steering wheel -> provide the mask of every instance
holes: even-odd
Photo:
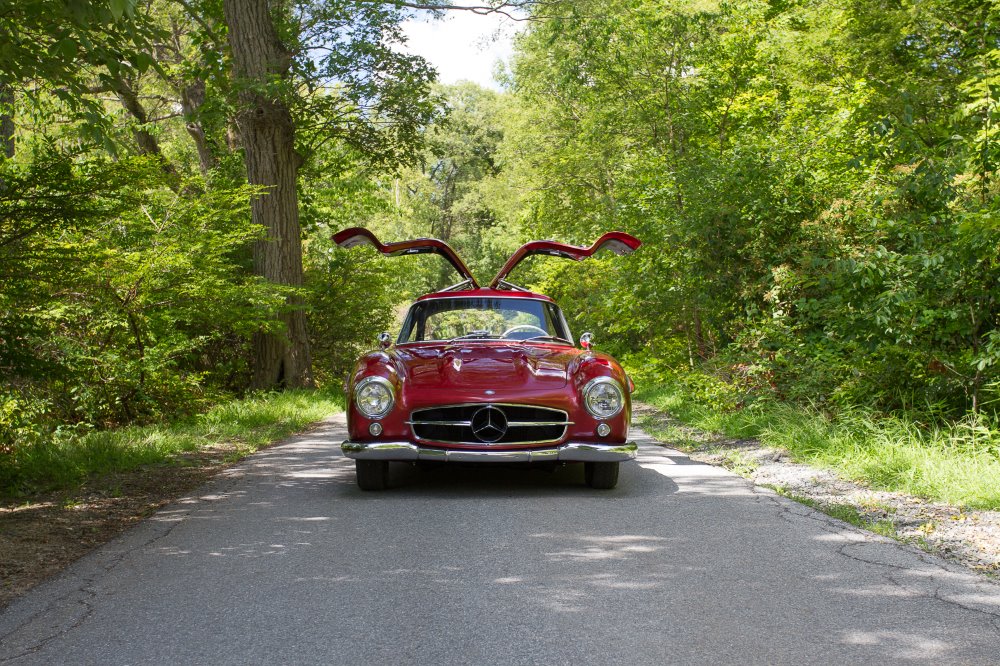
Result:
[[[507,329],[500,335],[501,339],[511,339],[512,335],[513,334],[521,332],[533,332],[533,335],[528,337],[534,337],[534,333],[537,331],[540,335],[545,336],[549,335],[547,331],[537,326],[531,325],[523,324],[521,325],[517,325]],[[514,338],[517,339],[527,339],[525,338]]]

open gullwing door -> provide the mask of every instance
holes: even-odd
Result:
[[[384,255],[391,256],[432,253],[442,256],[453,266],[463,279],[463,283],[468,282],[473,289],[478,288],[478,284],[468,268],[448,244],[438,239],[428,238],[422,238],[406,241],[383,243],[378,240],[372,232],[362,227],[354,227],[340,231],[333,236],[333,240],[339,247],[349,248],[364,244],[368,244],[373,246]]]
[[[603,234],[591,247],[580,247],[547,240],[529,242],[518,249],[504,265],[490,283],[490,288],[511,288],[505,279],[521,261],[530,256],[537,255],[543,255],[554,256],[579,261],[590,257],[603,249],[607,249],[620,256],[630,254],[640,247],[641,241],[629,234],[623,232],[614,231]]]

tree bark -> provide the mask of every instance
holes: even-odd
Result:
[[[201,77],[188,78],[182,73],[171,80],[179,95],[183,115],[186,122],[186,129],[195,144],[199,159],[199,166],[203,176],[207,176],[210,170],[216,166],[217,162],[215,147],[209,140],[200,119],[200,112],[206,98],[206,81]],[[171,21],[172,35],[168,48],[163,49],[165,53],[159,56],[160,60],[169,60],[184,72],[185,51],[184,40],[186,33],[186,25],[174,19]],[[181,4],[186,11],[186,15],[196,22],[220,47],[215,32],[197,12],[194,8],[182,0]]]
[[[266,86],[274,86],[274,80],[287,80],[292,56],[280,41],[270,14],[267,0],[222,0],[237,85],[242,88],[235,120],[245,155],[249,184],[266,186],[267,192],[251,201],[252,220],[267,229],[267,237],[254,246],[254,269],[257,274],[274,283],[298,287],[303,283],[302,251],[296,189],[297,173],[302,158],[294,150],[295,128],[289,109],[277,94],[262,94]],[[290,299],[287,311],[281,316],[287,330],[284,335],[258,333],[254,338],[253,386],[259,388],[312,386],[311,357],[304,310],[299,299]]]
[[[186,128],[194,142],[198,153],[201,172],[205,176],[216,164],[216,157],[210,146],[203,128],[197,120],[199,110],[204,102],[206,85],[203,80],[199,79],[180,87],[182,110],[187,121]]]
[[[141,155],[154,155],[162,158],[162,152],[156,137],[145,128],[148,124],[148,114],[139,100],[134,83],[120,76],[115,79],[114,85],[116,93],[123,107],[139,125],[132,131]],[[164,167],[168,172],[173,173],[173,169],[164,162]]]
[[[708,359],[707,349],[703,330],[702,321],[700,315],[699,309],[696,305],[693,310],[694,337],[700,359],[703,361]]]
[[[15,149],[14,134],[15,130],[14,117],[14,104],[15,100],[13,88],[6,82],[0,82],[0,149],[5,158],[9,159],[13,157],[15,153]]]

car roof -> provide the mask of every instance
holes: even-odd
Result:
[[[417,302],[434,299],[452,298],[515,298],[539,300],[554,303],[553,299],[547,296],[528,291],[492,289],[484,287],[470,290],[452,291],[447,290],[426,294],[418,298]]]

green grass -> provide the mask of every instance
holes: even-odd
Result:
[[[724,459],[723,465],[741,476],[749,478],[758,469],[758,464],[754,461],[749,459],[739,451],[730,449],[730,450],[721,449],[714,452],[721,455]]]
[[[94,432],[65,434],[15,448],[12,453],[0,457],[0,496],[21,496],[35,492],[73,487],[92,475],[126,471],[146,465],[184,462],[178,454],[222,444],[235,446],[235,457],[239,457],[296,432],[308,425],[344,408],[343,396],[334,393],[301,390],[257,395],[220,404],[200,415],[173,423]]]
[[[787,450],[794,460],[833,470],[844,478],[862,482],[875,488],[902,492],[955,505],[981,509],[1000,509],[1000,424],[986,417],[972,415],[958,422],[933,426],[922,426],[903,417],[882,417],[863,411],[845,412],[832,419],[814,409],[781,403],[757,403],[746,409],[731,411],[713,410],[695,401],[678,386],[669,385],[636,393],[636,398],[662,409],[687,425],[740,438],[758,438],[764,445]]]

